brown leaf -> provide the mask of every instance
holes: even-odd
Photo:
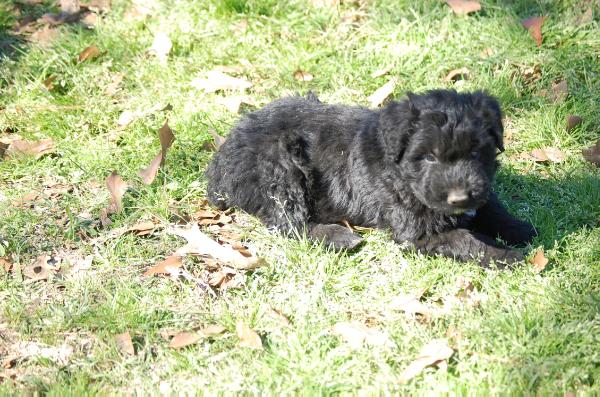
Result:
[[[5,150],[5,155],[22,155],[33,156],[37,159],[55,151],[53,139],[46,139],[38,141],[29,141],[20,139],[16,139],[11,141],[9,147]]]
[[[58,266],[55,265],[56,259],[48,255],[41,255],[32,265],[26,266],[23,270],[23,275],[28,278],[32,281],[45,280],[54,274],[58,270]]]
[[[3,268],[6,273],[10,272],[13,266],[13,264],[7,260],[3,258],[0,258],[0,268]]]
[[[160,262],[146,271],[143,275],[146,276],[150,276],[158,274],[171,274],[173,270],[181,268],[183,264],[180,256],[169,256],[164,260]]]
[[[200,334],[205,337],[209,337],[221,334],[226,331],[226,328],[220,325],[212,324],[214,325],[209,325],[203,328],[199,331]]]
[[[582,150],[582,154],[585,160],[592,163],[597,166],[600,167],[600,139],[598,139],[595,145],[589,148],[585,149]]]
[[[122,199],[124,195],[128,188],[128,185],[115,170],[106,178],[106,185],[108,189],[111,197],[110,203],[108,207],[108,213],[118,213],[122,211]]]
[[[454,13],[458,15],[466,15],[472,12],[475,12],[481,10],[481,5],[479,1],[459,0],[446,0],[446,2],[451,8]]]
[[[87,13],[80,19],[80,23],[86,26],[86,27],[91,28],[97,25],[98,21],[98,15],[90,12],[91,13]]]
[[[81,8],[87,9],[96,13],[106,13],[110,11],[111,9],[111,0],[93,0],[89,1],[85,1],[87,2],[84,4],[80,4]]]
[[[207,255],[217,260],[225,262],[240,270],[246,270],[255,269],[266,264],[262,258],[255,257],[247,258],[235,250],[230,247],[223,246],[200,231],[196,223],[187,228],[178,228],[170,229],[170,233],[177,235],[187,240],[187,244],[176,251],[176,255]]]
[[[253,84],[243,79],[230,76],[217,70],[213,70],[206,73],[206,78],[194,78],[191,83],[192,87],[203,90],[208,93],[225,90],[236,91],[243,91],[253,86]]]
[[[392,299],[389,305],[389,309],[401,311],[411,316],[417,315],[423,316],[424,320],[428,320],[434,315],[438,314],[436,310],[428,305],[420,301],[422,293],[418,292],[417,293],[400,295]]]
[[[469,68],[463,67],[462,68],[454,69],[449,72],[448,73],[445,77],[444,80],[450,82],[455,82],[461,80],[466,80],[469,76],[470,73],[468,69]]]
[[[579,116],[575,115],[568,115],[567,118],[567,122],[566,131],[569,132],[581,124],[582,120],[583,119]]]
[[[529,262],[533,265],[533,270],[537,273],[541,272],[546,266],[549,262],[549,261],[544,255],[544,251],[545,250],[541,249],[536,252],[536,253],[533,258],[531,258]]]
[[[529,18],[528,18],[521,21],[522,26],[527,29],[538,47],[542,45],[542,26],[546,18],[542,16],[534,16]]]
[[[225,143],[226,139],[226,138],[219,135],[215,130],[211,129],[209,129],[209,132],[213,138],[213,142],[214,146],[216,149],[217,150]]]
[[[389,74],[392,69],[392,67],[391,65],[386,67],[385,68],[374,71],[370,76],[372,78],[376,78],[381,77],[385,75]]]
[[[37,43],[43,46],[45,46],[49,44],[57,38],[59,34],[59,30],[48,26],[45,26],[31,34],[29,38],[30,41]]]
[[[390,79],[389,81],[379,88],[373,93],[367,99],[372,107],[377,107],[383,104],[388,97],[392,94],[395,88],[396,84],[396,79]]]
[[[363,345],[376,346],[391,346],[392,343],[387,334],[379,330],[365,326],[363,323],[355,322],[340,322],[334,325],[332,329],[332,334],[340,337],[354,349],[360,349]]]
[[[314,76],[310,73],[306,71],[300,70],[296,70],[293,74],[293,76],[296,80],[305,82],[308,81],[312,81],[314,78]]]
[[[589,6],[577,19],[575,24],[578,26],[584,25],[589,23],[593,21],[593,9]]]
[[[250,97],[246,96],[230,96],[226,97],[216,97],[215,102],[225,107],[231,112],[236,114],[239,113],[242,108],[253,108],[257,106]]]
[[[112,76],[110,84],[109,83],[104,91],[107,96],[112,96],[116,94],[119,90],[120,89],[119,87],[124,77],[124,73],[116,73]]]
[[[169,126],[167,121],[165,121],[164,125],[159,129],[158,134],[161,146],[161,165],[164,165],[165,160],[168,149],[170,148],[175,139],[173,132]]]
[[[157,32],[154,37],[153,43],[152,44],[148,51],[149,53],[154,55],[161,61],[166,61],[171,50],[173,45],[168,35],[164,32]]]
[[[240,341],[239,345],[243,347],[249,347],[249,348],[262,350],[263,347],[261,338],[258,334],[244,323],[243,320],[238,320],[236,327],[236,332],[238,337]]]
[[[149,166],[139,171],[138,175],[144,184],[149,185],[154,181],[156,177],[163,158],[162,151],[152,160]]]
[[[559,163],[565,161],[565,154],[560,150],[556,148],[550,147],[546,147],[539,149],[534,149],[530,152],[530,156],[533,161],[538,162],[547,162],[549,161],[555,163]]]
[[[67,15],[71,14],[75,14],[79,12],[80,11],[80,7],[79,0],[60,0],[60,5],[61,13],[67,14]]]
[[[88,60],[92,60],[100,56],[102,54],[101,53],[98,47],[94,45],[93,45],[86,47],[83,51],[82,50],[78,56],[78,62],[84,62]]]
[[[568,83],[564,80],[552,84],[551,92],[548,94],[548,98],[555,103],[560,103],[564,101],[567,97],[569,92],[568,87]]]
[[[115,335],[114,338],[116,342],[118,348],[121,353],[129,355],[135,355],[135,350],[129,331],[124,333]]]
[[[443,362],[448,359],[453,355],[454,351],[448,344],[447,339],[434,339],[422,348],[418,356],[402,373],[399,380],[401,384],[405,384],[410,380],[419,374],[427,367],[435,364],[439,362]]]
[[[178,349],[189,346],[195,344],[201,340],[201,336],[196,333],[188,332],[181,332],[173,337],[171,341],[168,346],[171,348]]]
[[[153,232],[157,227],[157,226],[154,222],[150,221],[143,221],[134,225],[127,229],[128,232],[132,232],[137,236],[142,236],[147,235]]]
[[[124,16],[124,20],[127,22],[148,18],[158,9],[158,5],[156,0],[132,0],[132,6],[129,10],[125,12]]]

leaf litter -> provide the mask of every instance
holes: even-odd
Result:
[[[533,265],[533,268],[534,272],[538,273],[545,269],[549,262],[549,260],[545,257],[543,249],[539,249],[536,253],[530,260],[529,262]]]
[[[542,27],[545,21],[545,17],[541,16],[533,16],[528,18],[521,21],[522,26],[529,31],[532,38],[539,48],[542,44]]]
[[[370,104],[371,107],[378,107],[384,103],[390,96],[393,92],[396,86],[396,79],[392,78],[389,81],[379,88],[368,97],[367,100]]]
[[[138,175],[145,185],[150,185],[155,179],[159,169],[165,163],[167,151],[171,146],[175,139],[175,137],[166,120],[164,124],[158,131],[158,135],[161,146],[161,150],[152,161],[149,166],[139,171]]]
[[[446,2],[450,7],[455,14],[460,15],[466,15],[473,12],[480,11],[481,9],[481,5],[479,1],[469,0],[446,0]]]
[[[584,149],[582,149],[582,155],[586,161],[590,162],[598,167],[600,167],[600,139],[598,139],[594,146]]]
[[[386,332],[373,328],[367,326],[357,321],[353,321],[349,322],[340,322],[334,325],[331,330],[332,334],[341,338],[353,349],[359,349],[366,345],[370,346],[393,347],[393,343]]]
[[[262,350],[263,348],[262,340],[261,339],[257,332],[252,329],[242,320],[238,320],[236,324],[236,333],[239,339],[239,346],[258,350]]]
[[[208,93],[211,93],[219,91],[238,91],[242,92],[254,85],[245,79],[233,77],[218,70],[212,70],[205,73],[205,78],[196,78],[191,81],[192,87],[202,90]]]
[[[418,375],[426,368],[433,365],[447,365],[447,360],[453,355],[454,351],[448,344],[448,339],[435,339],[431,341],[423,347],[415,360],[409,364],[401,374],[399,380],[401,384],[405,384]]]

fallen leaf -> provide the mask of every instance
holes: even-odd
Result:
[[[547,162],[549,161],[555,163],[559,163],[565,161],[565,154],[560,150],[556,148],[550,147],[545,147],[540,149],[534,149],[530,152],[530,156],[533,161],[538,162]]]
[[[54,145],[54,141],[51,139],[46,139],[38,141],[31,141],[19,139],[11,141],[9,145],[5,150],[5,155],[20,155],[33,156],[38,159],[50,153],[54,152],[55,148]]]
[[[314,78],[314,76],[310,73],[306,71],[300,70],[296,70],[293,74],[293,76],[296,80],[305,82],[308,81],[312,81]]]
[[[57,38],[59,34],[59,30],[48,26],[45,26],[40,29],[32,33],[28,40],[39,44],[43,46],[47,45]]]
[[[542,16],[534,16],[529,18],[528,18],[521,21],[522,26],[527,29],[539,48],[542,44],[542,26],[546,18]]]
[[[217,70],[208,71],[205,78],[196,78],[192,80],[191,84],[193,88],[204,90],[205,92],[210,93],[222,90],[243,91],[253,86],[253,84],[244,79],[233,77]]]
[[[89,28],[96,26],[98,22],[98,18],[97,14],[93,13],[89,12],[91,13],[87,13],[80,19],[80,23],[84,25]]]
[[[212,324],[214,325],[209,325],[203,328],[199,331],[200,334],[205,337],[209,337],[221,334],[226,331],[226,328],[220,325],[218,325]]]
[[[173,337],[173,338],[167,347],[178,349],[189,346],[195,344],[201,340],[201,336],[196,333],[188,332],[181,332]]]
[[[181,268],[183,264],[180,256],[169,256],[164,260],[160,262],[146,271],[143,275],[146,276],[150,276],[158,274],[170,274],[174,271],[172,270]]]
[[[173,45],[167,33],[158,31],[155,35],[153,42],[151,46],[148,51],[150,53],[154,55],[161,61],[166,61],[171,50]]]
[[[154,222],[150,221],[144,221],[136,224],[127,229],[128,232],[132,232],[137,236],[142,236],[147,235],[151,233],[157,228],[157,226]]]
[[[494,55],[495,55],[495,50],[489,47],[487,48],[486,48],[478,54],[483,58],[488,58]]]
[[[451,8],[454,13],[458,15],[464,15],[481,10],[481,5],[479,1],[459,0],[446,0],[446,2]]]
[[[135,0],[132,2],[132,6],[124,15],[124,20],[128,22],[143,19],[148,18],[153,15],[159,7],[156,0]]]
[[[108,213],[118,213],[122,211],[122,199],[124,195],[128,188],[128,185],[115,170],[106,178],[106,185],[108,189],[111,197],[110,203],[108,207]]]
[[[554,102],[557,103],[563,102],[567,97],[569,92],[568,88],[568,84],[565,79],[556,83],[553,83],[552,86],[551,91],[548,96],[549,99]]]
[[[399,382],[402,384],[406,384],[410,380],[422,372],[427,367],[435,364],[447,360],[453,355],[454,351],[448,344],[447,339],[434,339],[422,348],[417,358],[404,370],[400,376]]]
[[[176,251],[175,255],[207,255],[213,258],[230,264],[235,268],[241,270],[250,270],[265,265],[264,259],[257,257],[247,258],[235,250],[230,247],[223,246],[200,231],[197,224],[193,224],[187,228],[173,228],[168,231],[187,240],[187,244]]]
[[[110,11],[111,9],[111,0],[92,0],[82,4],[80,4],[81,8],[87,9],[96,13],[106,13]]]
[[[42,81],[42,83],[50,92],[54,87],[54,81],[56,80],[56,76],[52,75]]]
[[[119,87],[124,77],[124,73],[116,73],[112,76],[110,84],[109,83],[104,91],[107,96],[112,96],[116,94],[119,90],[120,89]]]
[[[51,346],[36,342],[20,342],[13,348],[20,353],[20,360],[36,358],[43,358],[51,361],[58,365],[65,366],[69,363],[69,359],[74,351],[72,347],[66,344],[57,347]]]
[[[230,96],[226,97],[216,97],[215,102],[225,107],[231,112],[236,114],[240,112],[243,106],[250,107],[254,107],[256,106],[252,99],[246,96]]]
[[[161,161],[160,166],[164,165],[165,160],[168,149],[170,148],[175,139],[173,132],[169,126],[166,120],[164,124],[158,131],[158,135],[161,146]]]
[[[593,21],[593,8],[589,7],[578,17],[575,24],[578,26],[584,25],[589,23]]]
[[[383,104],[388,97],[392,94],[395,88],[396,84],[396,79],[390,79],[389,81],[379,88],[373,93],[367,99],[372,107],[377,107]]]
[[[375,71],[369,76],[372,78],[376,78],[381,77],[385,75],[389,74],[392,69],[392,66],[388,66],[384,68]]]
[[[138,175],[145,185],[150,185],[154,181],[156,177],[163,158],[162,150],[152,161],[149,166],[139,171]]]
[[[224,143],[225,143],[226,139],[218,134],[215,130],[211,129],[209,129],[209,132],[213,138],[213,144],[217,151]]]
[[[135,350],[129,331],[124,333],[115,335],[114,338],[116,342],[118,348],[120,352],[129,355],[135,355]]]
[[[244,323],[243,320],[239,320],[236,325],[236,332],[238,337],[240,341],[239,345],[243,347],[248,347],[254,349],[259,349],[259,350],[263,348],[262,341],[259,335],[253,330]]]
[[[461,80],[466,80],[469,76],[470,73],[468,69],[469,68],[463,67],[462,68],[454,69],[449,72],[448,73],[445,77],[444,80],[450,82],[455,82]]]
[[[23,269],[23,275],[32,281],[46,280],[52,276],[57,271],[59,267],[55,265],[57,261],[51,256],[47,255],[43,255],[38,257],[34,263],[28,266]]]
[[[409,315],[414,315],[418,314],[428,319],[435,314],[435,310],[428,305],[420,301],[420,296],[415,294],[403,294],[392,299],[389,305],[389,309],[401,311]]]
[[[61,13],[69,15],[78,13],[80,11],[80,7],[79,0],[60,0],[60,5]]]
[[[359,349],[365,345],[374,346],[391,346],[392,343],[387,334],[377,329],[368,327],[361,323],[353,321],[354,322],[339,322],[332,327],[332,334],[340,337],[354,349]]]
[[[88,60],[92,60],[100,56],[102,54],[101,53],[98,47],[94,45],[93,45],[86,47],[83,51],[82,50],[78,56],[78,62],[84,62]]]
[[[536,253],[533,258],[531,258],[529,262],[533,265],[533,268],[536,273],[542,272],[549,262],[549,260],[544,256],[544,252],[542,248],[536,252]]]
[[[575,115],[568,115],[567,118],[567,122],[566,131],[568,132],[572,130],[581,124],[582,120],[583,119],[579,116]]]
[[[592,163],[597,166],[600,167],[600,139],[599,139],[594,146],[582,150],[582,154],[585,160]]]
[[[3,258],[0,258],[0,268],[3,268],[6,273],[10,272],[13,266],[13,264],[7,260]]]

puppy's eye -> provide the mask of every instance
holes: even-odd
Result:
[[[480,158],[480,152],[478,151],[472,151],[470,154],[471,158],[476,160]]]
[[[436,163],[438,161],[434,154],[428,154],[423,156],[423,160],[429,163]]]

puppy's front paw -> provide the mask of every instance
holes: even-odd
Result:
[[[344,249],[351,250],[358,246],[363,240],[361,237],[355,234],[347,228],[336,224],[319,224],[312,227],[310,231],[310,237],[316,240],[324,240],[324,242],[331,245],[337,251]]]

